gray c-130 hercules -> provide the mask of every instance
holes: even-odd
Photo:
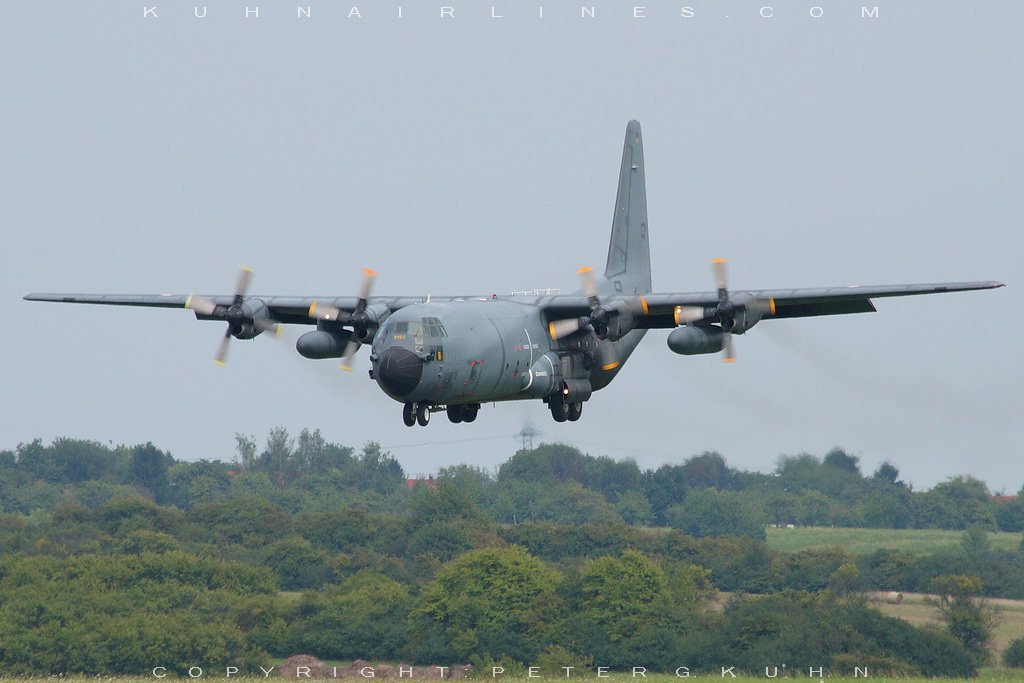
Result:
[[[215,361],[224,363],[230,338],[249,339],[283,324],[316,325],[296,341],[297,352],[310,359],[344,358],[342,367],[350,369],[359,346],[370,344],[371,376],[386,394],[402,404],[405,425],[427,425],[432,412],[445,410],[451,422],[474,422],[481,403],[531,399],[544,400],[556,421],[579,420],[584,403],[613,380],[649,328],[673,328],[667,339],[671,351],[686,355],[724,352],[726,362],[734,359],[732,335],[745,333],[761,320],[875,311],[873,298],[998,288],[1004,285],[995,281],[730,292],[727,285],[724,260],[711,262],[717,290],[697,293],[652,293],[642,140],[639,122],[631,121],[627,126],[606,267],[602,277],[582,268],[583,291],[572,296],[539,292],[498,297],[370,297],[375,272],[366,270],[358,297],[317,297],[247,296],[250,271],[243,268],[233,296],[29,294],[25,300],[192,309],[199,320],[222,320],[229,324]]]

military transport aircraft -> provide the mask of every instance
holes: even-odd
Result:
[[[403,404],[404,424],[426,426],[433,411],[446,411],[450,422],[474,422],[481,403],[533,399],[544,400],[556,422],[579,420],[584,403],[613,380],[649,328],[674,328],[667,338],[669,349],[680,354],[724,353],[725,361],[734,360],[732,335],[743,334],[761,320],[875,311],[874,298],[997,288],[1003,285],[994,281],[933,284],[730,292],[723,259],[711,262],[717,290],[697,293],[652,293],[642,142],[639,122],[631,121],[627,126],[606,267],[601,277],[588,268],[581,269],[582,291],[567,296],[545,291],[486,297],[370,297],[376,273],[364,270],[361,290],[356,297],[249,296],[247,292],[251,271],[243,268],[233,295],[129,295],[29,294],[25,300],[192,309],[197,319],[227,321],[227,329],[215,360],[223,365],[231,338],[250,339],[284,324],[316,325],[297,340],[297,352],[309,359],[344,358],[342,367],[350,369],[359,346],[370,345],[370,376],[388,396]]]

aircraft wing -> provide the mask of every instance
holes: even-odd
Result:
[[[871,312],[876,310],[872,301],[877,298],[908,296],[999,288],[1005,285],[994,281],[874,286],[856,286],[821,288],[733,291],[729,295],[736,300],[752,300],[766,302],[768,311],[762,319],[788,318]],[[677,306],[695,306],[712,307],[719,303],[718,291],[698,293],[656,293],[643,296],[647,306],[647,313],[637,326],[646,328],[675,327],[674,312]]]
[[[69,303],[168,308],[189,308],[190,299],[201,299],[225,308],[231,307],[235,300],[235,295],[199,295],[165,294],[136,295],[132,294],[90,294],[35,293],[24,296],[24,300]],[[329,305],[350,313],[357,308],[359,299],[353,296],[339,297],[333,295],[319,296],[265,296],[249,295],[244,299],[249,306],[263,304],[269,313],[269,317],[277,322],[295,324],[314,324],[318,321],[310,313],[311,305]],[[424,301],[423,297],[373,297],[369,299],[369,304],[382,304],[392,310]],[[197,319],[220,319],[219,317],[207,315],[195,311]]]
[[[991,281],[905,285],[735,291],[730,294],[735,299],[769,301],[773,312],[764,314],[763,319],[802,317],[869,312],[876,311],[871,299],[879,298],[988,289],[1003,287],[1002,283]],[[359,298],[329,296],[246,296],[246,303],[264,305],[271,319],[282,323],[315,325],[317,319],[310,314],[311,305],[329,305],[348,312],[356,310]],[[26,295],[25,300],[70,303],[169,308],[188,308],[192,295],[170,294],[147,295],[38,293]],[[671,328],[676,326],[674,313],[677,306],[698,306],[711,307],[720,303],[717,291],[689,293],[653,293],[642,296],[648,310],[637,321],[638,328]],[[556,295],[536,297],[510,297],[540,307],[550,318],[584,315],[591,309],[588,297],[580,295]],[[383,305],[392,311],[425,301],[424,297],[370,297],[369,305]],[[232,295],[197,295],[223,308],[230,307],[236,298]],[[478,297],[433,296],[434,302],[473,299]],[[629,300],[630,296],[601,297],[603,301]],[[220,318],[194,311],[198,319],[216,319]]]

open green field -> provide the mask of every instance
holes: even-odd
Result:
[[[767,531],[767,544],[775,550],[791,551],[830,546],[839,546],[848,552],[856,554],[869,554],[881,549],[894,549],[919,554],[929,554],[956,549],[963,535],[964,531],[906,529],[902,530],[818,527],[774,528],[770,526]],[[1020,547],[1022,535],[1018,533],[994,532],[989,534],[993,547],[998,549],[1015,550]]]

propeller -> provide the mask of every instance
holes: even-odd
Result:
[[[228,323],[228,327],[215,355],[214,362],[221,366],[225,365],[231,338],[242,336],[251,338],[265,331],[275,329],[275,335],[279,336],[282,328],[274,322],[255,315],[253,311],[245,306],[245,298],[253,272],[251,268],[243,266],[239,272],[231,305],[223,306],[201,296],[191,295],[186,299],[185,308],[195,311],[198,315],[222,319]]]
[[[611,319],[623,312],[637,314],[646,313],[646,303],[642,297],[627,301],[617,302],[613,305],[600,303],[596,281],[591,267],[583,267],[578,272],[582,282],[584,294],[588,298],[590,313],[583,317],[555,320],[549,322],[549,333],[552,339],[557,340],[571,335],[583,329],[590,329],[600,341],[598,347],[602,369],[609,370],[616,368],[620,363],[616,355],[614,347],[608,340]]]
[[[334,321],[353,328],[354,333],[346,345],[341,368],[347,371],[352,371],[354,356],[371,326],[377,323],[366,313],[367,301],[378,273],[372,270],[364,269],[357,304],[351,312],[346,311],[332,305],[315,302],[309,307],[309,315],[319,320]]]
[[[775,314],[774,300],[751,299],[738,302],[731,299],[728,290],[726,260],[718,258],[711,262],[713,277],[716,285],[719,303],[712,307],[691,306],[677,306],[675,310],[675,321],[677,325],[693,324],[699,322],[717,322],[725,333],[724,362],[732,362],[736,360],[732,339],[732,332],[737,326],[737,317],[741,317],[743,323],[740,332],[744,332],[765,314]]]

